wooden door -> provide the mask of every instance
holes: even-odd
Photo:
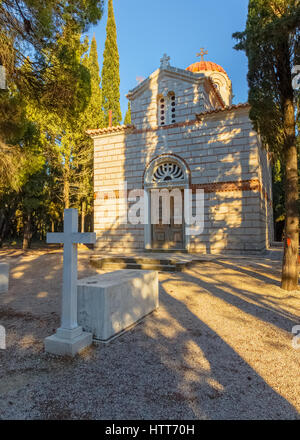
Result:
[[[152,225],[152,249],[167,249],[173,250],[177,249],[181,250],[184,249],[184,222],[183,215],[184,209],[183,200],[183,191],[181,191],[182,205],[182,209],[179,207],[177,207],[177,213],[174,204],[174,199],[172,196],[170,199],[170,224],[162,224],[162,205],[163,201],[161,197],[159,200],[159,224]],[[181,223],[179,225],[179,218]]]

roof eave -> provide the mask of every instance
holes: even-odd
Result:
[[[92,138],[94,138],[100,136],[113,134],[120,133],[128,131],[131,131],[136,129],[135,125],[131,124],[129,125],[123,125],[108,127],[96,129],[90,129],[86,131],[86,134]]]
[[[231,111],[249,108],[251,107],[249,103],[242,103],[238,104],[229,106],[226,106],[223,108],[216,109],[210,110],[196,114],[196,118],[199,122],[204,116],[212,115],[220,112]]]

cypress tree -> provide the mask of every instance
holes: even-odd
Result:
[[[87,129],[104,127],[104,114],[102,108],[102,91],[100,87],[100,71],[98,61],[97,45],[95,36],[93,36],[90,48],[89,56],[86,56],[83,62],[84,66],[88,69],[90,76],[90,91],[91,93],[89,103],[87,107],[82,114],[78,126],[78,134],[74,151],[74,163],[77,171],[76,175],[77,197],[76,205],[80,207],[81,219],[81,231],[84,232],[86,224],[85,218],[87,214],[91,217],[93,206],[93,179],[90,178],[93,176],[93,142],[85,133]]]
[[[108,17],[106,31],[107,32],[103,58],[102,83],[103,104],[105,125],[108,126],[109,118],[108,114],[109,110],[112,110],[112,119],[113,125],[119,125],[122,120],[120,105],[120,85],[119,62],[119,56],[117,44],[117,38],[116,25],[114,15],[113,4],[112,0],[108,0]]]
[[[131,123],[131,109],[130,100],[128,103],[128,108],[125,116],[124,123],[126,125],[130,125]]]
[[[104,116],[102,108],[102,91],[100,87],[100,72],[98,60],[97,45],[96,40],[94,35],[91,43],[89,55],[84,61],[84,65],[88,68],[90,74],[91,94],[89,103],[83,115],[84,123],[86,129],[93,128],[100,128],[104,127]]]
[[[252,108],[250,114],[254,127],[260,134],[264,143],[280,160],[285,181],[285,237],[281,287],[288,291],[297,289],[299,274],[298,260],[299,250],[299,209],[298,166],[296,129],[296,122],[295,117],[297,100],[293,90],[292,79],[292,67],[300,63],[299,44],[300,20],[300,8],[297,0],[249,0],[248,17],[245,31],[233,34],[238,42],[236,49],[245,51],[248,58],[249,68],[248,74],[249,94],[249,102]]]

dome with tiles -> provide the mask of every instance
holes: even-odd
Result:
[[[194,73],[211,72],[220,72],[225,74],[228,76],[225,70],[219,65],[213,62],[205,61],[201,61],[192,64],[188,67],[185,69],[187,70]]]

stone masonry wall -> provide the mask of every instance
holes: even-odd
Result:
[[[127,190],[143,188],[143,178],[145,169],[151,160],[164,154],[173,154],[184,160],[191,172],[191,187],[194,192],[198,189],[205,189],[205,227],[203,233],[190,239],[189,252],[207,252],[211,253],[263,251],[266,247],[267,239],[266,229],[268,214],[265,208],[266,194],[270,186],[257,135],[253,130],[248,115],[248,107],[205,115],[201,121],[191,121],[174,124],[170,126],[128,130],[94,137],[95,151],[94,161],[95,171],[94,175],[95,195],[95,231],[97,235],[97,248],[102,250],[117,251],[144,250],[144,225],[121,224],[118,216],[113,215],[113,202],[106,194],[107,216],[105,220],[100,212],[101,198],[101,191],[113,188],[115,196],[120,203],[125,195],[117,189],[120,182],[127,181]]]
[[[204,77],[196,80],[190,72],[185,73],[186,79],[180,77],[178,78],[172,76],[172,72],[166,71],[162,71],[154,74],[149,77],[147,86],[136,94],[131,102],[131,115],[132,123],[138,129],[155,128],[158,123],[158,108],[157,103],[158,97],[162,95],[166,96],[168,92],[174,92],[176,97],[176,122],[185,122],[195,119],[195,114],[209,109],[220,107],[220,102],[216,97],[215,91],[212,90],[212,86],[208,79]]]

